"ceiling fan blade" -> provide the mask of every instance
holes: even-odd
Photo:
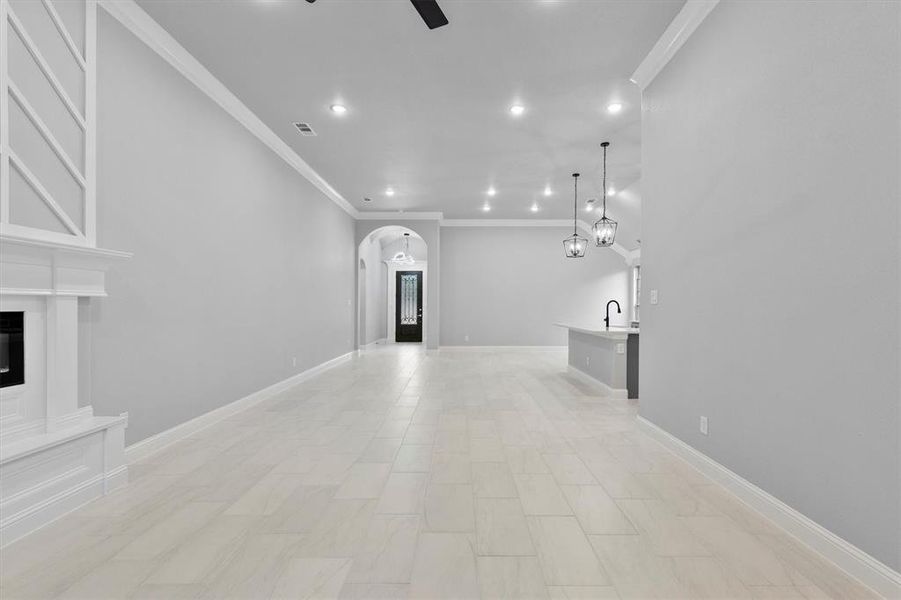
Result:
[[[410,0],[430,30],[435,29],[448,24],[448,20],[441,9],[438,5],[436,0]]]

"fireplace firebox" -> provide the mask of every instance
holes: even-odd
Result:
[[[24,384],[25,380],[24,359],[24,312],[5,312],[0,312],[0,388]]]

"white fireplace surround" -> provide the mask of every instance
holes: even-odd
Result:
[[[128,415],[96,417],[90,404],[79,406],[78,389],[78,298],[106,297],[106,271],[112,263],[132,257],[130,253],[44,241],[36,241],[0,234],[0,310],[25,312],[25,383],[0,389],[0,546],[4,546],[79,506],[127,482],[127,469],[124,458],[124,432]]]

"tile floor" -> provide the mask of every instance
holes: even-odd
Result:
[[[447,350],[426,354],[417,346],[391,346],[370,352],[132,466],[129,487],[93,503],[0,552],[0,595],[5,600],[17,598],[624,598],[869,598],[875,595],[783,533],[636,429],[634,403],[606,399],[565,373],[565,352],[532,350]]]

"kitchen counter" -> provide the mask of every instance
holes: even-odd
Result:
[[[624,340],[631,334],[639,335],[639,328],[615,327],[606,328],[602,326],[578,325],[566,323],[556,323],[553,325],[589,335],[593,335],[613,339]]]
[[[593,326],[586,324],[556,323],[554,325],[568,329],[568,361],[570,372],[582,379],[598,386],[609,396],[616,398],[638,399],[639,328]]]

